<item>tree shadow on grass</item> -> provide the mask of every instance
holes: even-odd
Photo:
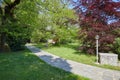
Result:
[[[73,49],[77,51],[79,47],[79,45],[78,44],[68,43],[69,44],[62,45],[60,46]]]
[[[64,45],[64,47],[69,48],[75,50],[74,54],[83,55],[85,55],[90,56],[90,55],[84,52],[79,49],[80,45],[78,44],[66,44],[68,45]]]
[[[85,78],[74,75],[72,73],[66,72],[65,71],[51,66],[47,64],[42,60],[38,58],[34,55],[32,54],[28,54],[31,52],[27,51],[23,51],[22,54],[15,54],[17,53],[13,54],[11,53],[10,55],[2,54],[0,56],[0,65],[1,63],[0,70],[0,79],[3,80],[87,80],[89,79],[85,79]],[[71,68],[69,64],[68,64],[66,60],[62,60],[59,58],[57,58],[53,60],[53,57],[49,56],[41,56],[42,59],[48,58],[48,60],[49,62],[55,64],[53,65],[64,66],[66,65],[69,71],[70,69],[71,71]],[[60,64],[60,65],[57,63],[64,63],[65,65]]]

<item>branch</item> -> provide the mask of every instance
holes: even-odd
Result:
[[[3,11],[2,13],[2,8],[0,6],[0,15],[2,15]]]
[[[13,8],[20,3],[21,0],[15,0],[14,2],[8,5],[10,8],[11,10]]]
[[[9,5],[9,3],[5,0],[4,0],[5,4]]]
[[[21,0],[14,0],[14,2],[10,3],[9,4],[5,6],[5,14],[10,14],[11,13],[11,9],[12,11],[15,7],[15,6],[19,4]]]

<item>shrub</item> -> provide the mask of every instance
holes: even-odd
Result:
[[[10,48],[12,51],[16,51],[24,49],[24,46],[29,38],[30,34],[30,30],[27,26],[23,25],[17,25],[15,24],[9,27],[11,28],[8,29],[7,38],[7,42],[10,47]]]
[[[24,45],[26,42],[26,40],[21,37],[23,36],[18,36],[18,37],[11,35],[9,35],[8,39],[9,37],[8,42],[8,43],[10,47],[10,48],[12,51],[16,51],[24,49]]]
[[[113,44],[113,48],[115,52],[116,53],[117,53],[120,60],[120,38],[116,38],[115,41],[114,46]]]

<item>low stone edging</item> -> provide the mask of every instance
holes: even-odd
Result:
[[[99,53],[99,60],[100,64],[106,64],[116,66],[118,66],[118,55],[117,54],[107,53]]]

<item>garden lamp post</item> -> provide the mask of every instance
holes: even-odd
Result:
[[[98,62],[98,43],[99,35],[97,35],[95,36],[96,42],[96,54],[97,64]]]

